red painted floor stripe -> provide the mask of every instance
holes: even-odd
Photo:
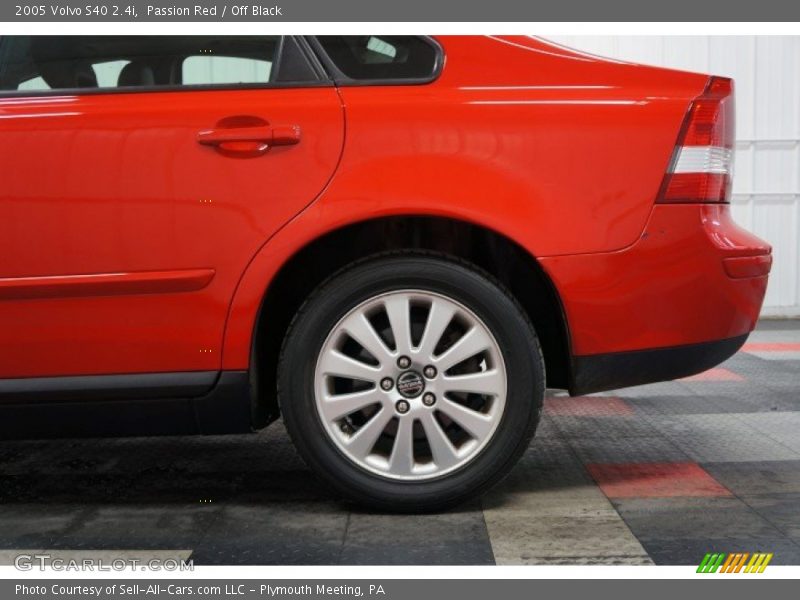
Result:
[[[682,379],[679,381],[745,381],[745,378],[738,374],[725,368],[713,368],[704,372],[688,377]]]
[[[604,493],[611,498],[697,497],[732,497],[731,492],[720,484],[696,463],[687,462],[685,463],[639,463],[617,464],[587,464],[586,468]]]
[[[549,397],[545,399],[545,412],[550,415],[557,416],[584,416],[588,417],[629,416],[633,414],[633,408],[623,400],[617,397],[605,396],[580,396],[576,397]]]
[[[777,352],[784,351],[800,351],[800,343],[792,343],[779,342],[775,343],[747,343],[742,347],[742,351],[749,352],[768,352],[773,351]]]

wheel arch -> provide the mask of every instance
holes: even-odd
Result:
[[[254,424],[259,428],[278,417],[276,390],[277,364],[281,345],[292,318],[309,293],[333,273],[350,263],[366,256],[394,250],[431,251],[453,256],[466,261],[489,273],[509,289],[527,313],[539,337],[545,360],[548,387],[565,388],[569,386],[571,365],[569,329],[558,291],[535,257],[511,239],[484,226],[451,217],[416,214],[404,214],[377,217],[344,224],[313,237],[300,247],[286,253],[287,257],[272,269],[272,276],[262,286],[256,314],[249,333],[249,363],[254,393]],[[243,308],[233,305],[232,314]],[[226,331],[226,349],[229,335]]]

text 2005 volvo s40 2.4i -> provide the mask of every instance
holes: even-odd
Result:
[[[440,509],[481,493],[507,473],[530,442],[540,416],[545,386],[582,394],[685,376],[717,364],[738,350],[757,320],[771,263],[771,247],[732,223],[729,207],[734,129],[733,83],[730,79],[605,60],[527,37],[304,36],[74,37],[2,37],[0,55],[0,436],[248,433],[282,417],[297,448],[312,469],[345,497],[387,510]]]

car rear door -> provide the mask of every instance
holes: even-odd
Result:
[[[334,172],[341,152],[344,132],[343,110],[335,88],[321,76],[301,42],[291,37],[145,37],[5,37],[0,42],[0,160],[4,173],[0,183],[0,379],[106,374],[212,372],[220,368],[222,335],[231,296],[248,262],[272,234],[317,197]]]

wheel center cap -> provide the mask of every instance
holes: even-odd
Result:
[[[415,371],[410,371],[410,370],[403,373],[398,377],[396,386],[399,393],[406,398],[415,398],[422,394],[425,388],[425,381],[421,374]]]

